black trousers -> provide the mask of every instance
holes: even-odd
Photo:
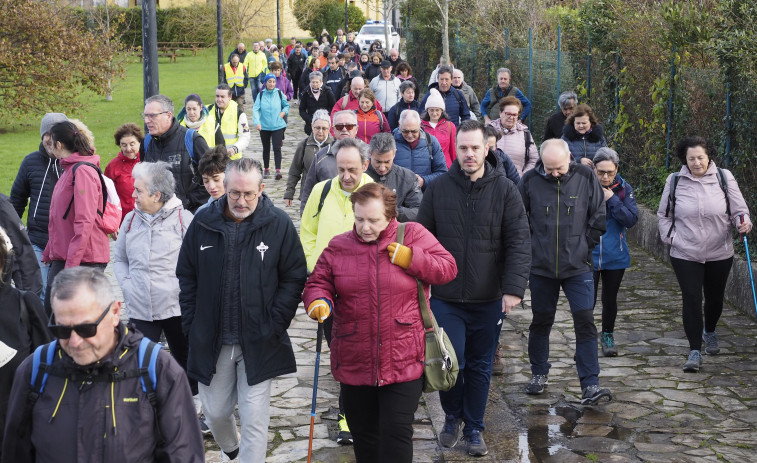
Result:
[[[134,326],[138,330],[146,337],[154,342],[159,343],[161,332],[165,333],[166,338],[171,354],[177,362],[186,372],[188,351],[188,342],[182,331],[181,316],[177,316],[161,320],[147,321],[143,320],[131,319],[130,321]],[[190,388],[193,395],[198,395],[198,386],[196,380],[189,379]]]
[[[614,269],[612,270],[602,270],[593,272],[594,282],[594,307],[596,304],[597,294],[600,278],[602,283],[602,294],[601,298],[602,304],[602,331],[608,333],[614,333],[615,322],[617,315],[617,297],[621,282],[624,275],[625,269]]]
[[[51,300],[50,296],[52,287],[56,276],[60,272],[65,268],[66,261],[60,260],[55,260],[50,263],[50,267],[48,273],[47,287],[46,287],[44,304],[46,313],[49,319],[52,313]],[[107,265],[106,263],[81,263],[80,266],[85,267],[92,267],[97,268],[104,272]]]
[[[690,350],[701,350],[703,328],[708,332],[714,332],[718,321],[722,313],[725,288],[734,257],[723,260],[700,263],[671,257],[671,264],[677,277],[682,294],[683,307],[682,312],[684,329],[689,342]],[[703,320],[702,304],[704,294],[704,318]]]
[[[386,386],[357,386],[341,385],[341,396],[343,397],[347,420],[353,438],[355,455],[357,463],[383,463],[387,462],[398,463],[411,463],[413,456],[413,422],[424,381],[420,378],[409,382],[391,384]]]
[[[260,136],[263,147],[263,161],[265,170],[269,168],[270,160],[271,143],[273,143],[273,147],[275,167],[278,171],[281,167],[282,157],[281,150],[283,142],[285,128],[273,131],[260,130]]]

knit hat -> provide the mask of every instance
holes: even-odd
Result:
[[[46,113],[43,117],[41,122],[40,129],[40,135],[41,137],[50,131],[55,124],[62,122],[68,121],[68,118],[62,113]]]
[[[198,94],[195,93],[188,95],[185,99],[184,103],[185,107],[188,102],[193,101],[197,103],[202,107],[203,105],[201,98]]]
[[[440,108],[444,111],[446,109],[444,100],[438,90],[434,88],[429,90],[429,95],[426,102],[425,109],[427,110],[430,108]]]
[[[264,82],[266,82],[270,79],[278,80],[277,79],[277,78],[273,73],[269,73],[265,75]]]

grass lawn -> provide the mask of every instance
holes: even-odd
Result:
[[[113,99],[109,102],[102,96],[91,94],[84,97],[91,100],[82,111],[67,114],[68,117],[81,119],[94,133],[97,153],[101,158],[101,165],[103,169],[112,158],[116,156],[119,150],[113,138],[114,131],[124,123],[132,122],[144,126],[139,114],[143,111],[143,90],[142,63],[136,58],[131,58],[127,68],[126,79],[114,82]],[[180,56],[175,63],[169,63],[167,58],[159,58],[159,91],[174,100],[176,114],[183,106],[183,100],[189,93],[198,93],[206,105],[214,102],[214,89],[217,84],[216,57],[216,48],[200,50],[197,56]],[[0,193],[9,194],[20,164],[24,157],[38,148],[40,142],[39,125],[43,114],[32,114],[0,129],[0,157],[2,164],[0,171]]]

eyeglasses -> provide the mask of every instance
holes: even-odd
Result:
[[[402,129],[401,132],[404,135],[415,134],[419,134],[421,130],[417,129]]]
[[[616,173],[616,170],[608,171],[604,171],[596,169],[595,170],[595,171],[598,177],[614,177]]]
[[[312,126],[313,131],[314,130],[323,131],[328,131],[329,129],[329,127],[322,127]]]
[[[233,190],[229,190],[227,193],[228,198],[234,201],[238,201],[242,196],[247,203],[253,200],[257,197],[258,193],[252,192],[241,192]]]
[[[112,305],[115,301],[111,301],[106,307],[99,318],[93,323],[87,323],[70,326],[53,324],[54,322],[54,315],[52,316],[48,327],[53,336],[59,339],[69,339],[71,335],[72,331],[74,331],[82,338],[91,338],[97,334],[98,326],[109,312]]]
[[[504,115],[504,116],[512,118],[518,117],[520,115],[517,113],[509,113],[505,112]]]
[[[336,124],[335,123],[334,128],[339,131],[346,130],[350,131],[353,130],[356,126],[356,124]]]
[[[151,120],[162,114],[166,114],[170,111],[162,111],[164,112],[154,113],[142,113],[140,117],[144,120],[152,119]]]

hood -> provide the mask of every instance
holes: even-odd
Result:
[[[100,167],[100,158],[98,155],[94,155],[84,156],[76,152],[64,159],[60,160],[60,163],[63,168],[66,169],[74,165],[79,162],[88,162]]]
[[[194,122],[189,121],[186,117],[186,109],[184,108],[181,109],[176,118],[179,123],[184,126],[189,128],[196,129],[202,126],[207,118],[209,114],[207,107],[203,106],[200,119],[198,121]]]
[[[535,171],[544,179],[549,182],[557,183],[558,178],[546,174],[541,158],[539,158],[534,168]],[[574,161],[570,161],[569,168],[568,172],[558,179],[564,182],[568,180],[573,174],[580,164]]]
[[[334,140],[334,137],[329,134],[328,135],[325,141],[320,145],[315,141],[314,135],[312,132],[311,134],[306,140],[306,146],[310,146],[321,147],[331,144]]]
[[[483,185],[493,180],[498,176],[503,176],[502,169],[500,169],[500,162],[492,150],[489,150],[485,158],[485,168],[484,175],[474,182],[471,182],[462,170],[458,162],[453,162],[449,169],[449,174],[453,179],[457,183],[465,188],[479,188]]]
[[[158,213],[161,218],[165,218],[178,209],[179,210],[183,209],[183,202],[174,195],[169,200],[165,202],[163,206]]]
[[[197,214],[193,220],[206,227],[218,232],[222,232],[223,228],[225,210],[227,206],[227,196],[225,195],[220,198],[212,202],[205,208]],[[260,196],[257,207],[251,216],[247,217],[243,222],[252,222],[252,230],[259,228],[274,219],[273,208],[273,203],[264,191]]]
[[[121,322],[116,328],[118,340],[114,351],[93,364],[82,366],[77,364],[63,350],[62,359],[64,368],[90,372],[96,376],[98,367],[104,367],[110,370],[113,367],[117,367],[126,363],[131,355],[123,355],[129,352],[136,356],[140,340],[144,336],[137,331]]]

